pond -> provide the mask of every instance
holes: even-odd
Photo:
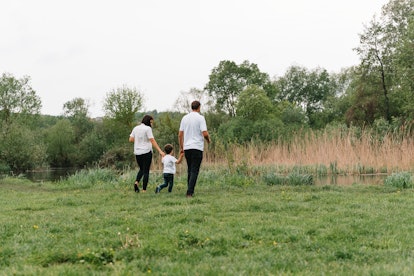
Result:
[[[366,184],[376,184],[381,185],[384,181],[388,174],[367,174],[365,175],[340,175],[318,176],[314,178],[315,185],[339,185]],[[27,178],[34,182],[50,181],[55,182],[65,178],[75,173],[80,169],[73,168],[53,168],[48,170],[40,171],[36,171],[26,172],[25,175]]]
[[[28,179],[34,182],[50,181],[55,182],[66,178],[71,175],[75,174],[79,169],[75,168],[50,168],[50,169],[38,171],[29,171],[24,173],[24,176]]]
[[[321,176],[315,177],[315,185],[336,185],[340,186],[341,185],[364,184],[369,184],[373,185],[377,184],[379,185],[383,184],[385,179],[388,175],[386,174],[364,174],[362,175],[339,175]]]

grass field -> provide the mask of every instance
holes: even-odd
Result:
[[[249,178],[206,171],[201,174],[194,198],[185,198],[185,178],[177,175],[174,190],[170,195],[165,189],[159,194],[154,194],[155,184],[161,181],[161,175],[151,174],[150,190],[146,193],[134,194],[132,186],[133,173],[119,176],[105,170],[88,172],[83,175],[76,175],[58,183],[32,183],[24,179],[6,178],[0,180],[0,275],[141,275],[145,274],[162,275],[414,275],[414,189],[399,189],[383,185],[316,186],[312,185],[266,185],[259,177]]]

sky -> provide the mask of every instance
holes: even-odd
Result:
[[[45,115],[62,115],[64,103],[80,97],[88,101],[91,118],[104,115],[102,108],[104,100],[108,93],[124,86],[136,89],[144,96],[143,111],[171,111],[180,94],[194,88],[202,89],[207,83],[212,70],[223,60],[230,60],[239,64],[246,60],[257,65],[262,72],[266,73],[273,79],[284,74],[289,67],[294,65],[314,69],[318,67],[334,72],[359,63],[359,58],[353,49],[359,45],[359,36],[375,15],[379,15],[387,0],[202,0],[10,0],[0,0],[0,74],[9,73],[18,79],[28,75],[31,79],[30,84],[42,101],[41,113]]]

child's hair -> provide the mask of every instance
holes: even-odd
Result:
[[[166,154],[170,154],[172,152],[173,148],[174,147],[170,144],[166,144],[164,147],[164,152],[165,150]]]

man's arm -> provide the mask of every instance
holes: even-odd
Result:
[[[208,143],[212,142],[211,141],[208,131],[203,131],[202,133],[204,137],[204,138],[207,142]]]
[[[179,142],[180,152],[184,152],[183,148],[184,140],[184,133],[183,131],[179,131],[178,138],[179,138]]]

